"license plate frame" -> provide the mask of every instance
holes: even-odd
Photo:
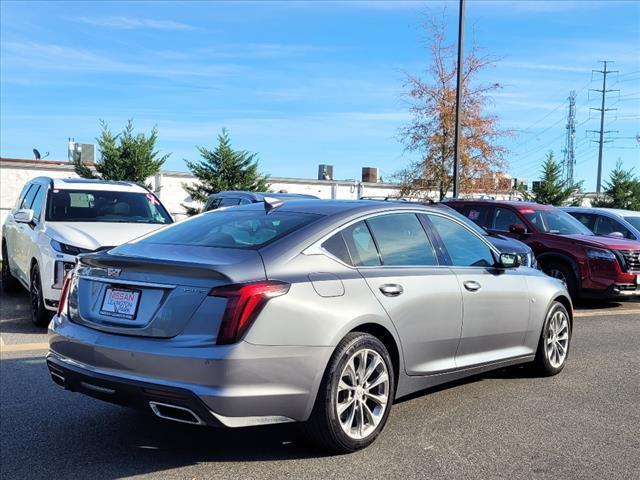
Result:
[[[137,315],[140,303],[141,291],[140,289],[122,287],[114,285],[106,286],[100,309],[100,314],[111,317],[128,320],[136,320]],[[132,299],[131,300],[124,298],[119,300],[113,298],[113,293],[115,292],[119,294],[132,295]],[[115,302],[126,302],[126,301],[130,302],[129,305],[119,305]],[[109,305],[107,303],[110,297],[111,301]],[[109,309],[104,308],[109,307]]]

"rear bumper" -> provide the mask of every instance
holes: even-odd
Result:
[[[333,350],[331,347],[264,346],[240,342],[234,345],[220,346],[211,345],[201,338],[184,338],[180,336],[170,339],[130,337],[105,333],[69,322],[65,317],[56,316],[50,325],[49,336],[50,351],[47,360],[52,379],[66,388],[106,401],[151,410],[149,402],[157,402],[192,409],[206,425],[235,427],[289,421],[304,421],[310,415],[325,367]]]

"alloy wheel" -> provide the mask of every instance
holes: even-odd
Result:
[[[565,274],[560,270],[555,268],[551,268],[545,273],[550,276],[557,279],[562,281],[565,285],[567,284],[567,280]]]
[[[349,437],[359,440],[366,438],[374,432],[384,416],[388,402],[390,380],[386,363],[379,353],[370,349],[361,349],[352,355],[344,367],[340,377],[336,395],[336,412],[342,429]]]
[[[559,368],[564,362],[567,355],[569,340],[569,322],[565,312],[557,310],[553,314],[549,321],[546,329],[544,343],[545,349],[545,353],[549,362],[553,368]]]

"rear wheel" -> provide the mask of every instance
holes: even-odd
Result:
[[[43,327],[47,326],[52,317],[52,313],[45,308],[40,273],[38,264],[37,263],[33,265],[31,272],[30,287],[30,295],[31,317],[32,321],[36,326]]]
[[[5,244],[3,242],[2,247],[2,271],[1,269],[2,287],[3,291],[9,293],[13,293],[19,291],[20,287],[20,283],[11,273],[9,265],[9,259],[7,249]]]
[[[537,372],[541,375],[546,376],[550,376],[558,374],[564,367],[568,357],[571,338],[571,324],[569,315],[565,307],[559,302],[554,302],[550,308],[543,326],[534,363]]]
[[[577,280],[572,268],[564,263],[556,262],[551,262],[547,264],[544,264],[542,269],[544,273],[563,282],[566,286],[569,293],[572,298],[575,298],[577,294]]]
[[[347,335],[338,345],[330,361],[322,381],[310,419],[302,426],[310,439],[321,446],[340,453],[352,452],[370,445],[384,428],[393,402],[393,395],[395,391],[395,377],[392,363],[388,351],[382,342],[370,334],[354,332]]]

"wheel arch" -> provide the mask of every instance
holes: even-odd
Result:
[[[546,263],[558,262],[565,264],[571,268],[574,274],[578,289],[580,286],[580,276],[580,268],[577,261],[569,255],[559,252],[554,251],[552,252],[546,252],[539,255],[536,258],[541,267]]]
[[[553,301],[561,303],[565,308],[567,311],[569,315],[569,320],[570,324],[571,332],[573,332],[573,321],[574,319],[572,303],[570,299],[567,296],[563,295],[559,295],[555,297]]]
[[[401,359],[399,346],[393,334],[383,325],[371,322],[358,325],[347,333],[358,332],[367,333],[375,337],[383,343],[389,352],[393,365],[396,382],[396,388],[401,366]]]

